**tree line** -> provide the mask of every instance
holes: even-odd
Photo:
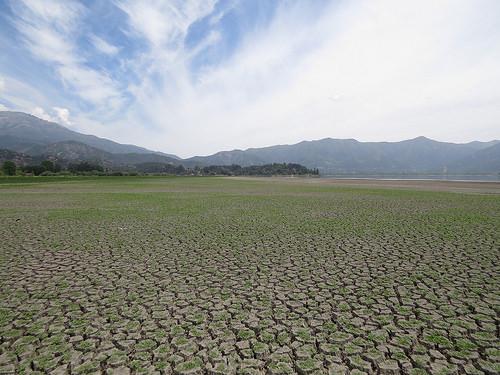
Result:
[[[83,172],[92,173],[104,172],[104,168],[100,165],[84,161],[79,163],[70,163],[64,169],[61,165],[50,160],[43,160],[40,164],[26,165],[18,167],[12,160],[6,160],[2,165],[2,171],[4,175],[11,176],[19,174],[35,175],[36,176],[43,175],[66,174],[79,174]]]
[[[226,166],[220,166],[216,165],[210,166],[187,168],[182,165],[176,165],[161,163],[142,163],[129,167],[117,169],[108,169],[99,164],[86,161],[75,163],[70,163],[64,167],[50,160],[44,160],[40,164],[17,167],[13,161],[8,160],[3,163],[2,168],[3,174],[8,176],[19,175],[57,175],[61,174],[88,175],[129,175],[144,174],[167,175],[177,175],[214,176],[218,175],[227,176],[263,176],[286,175],[319,175],[318,169],[309,169],[299,164],[293,163],[276,163],[261,165],[256,165],[243,167],[235,164]]]
[[[235,164],[228,166],[209,166],[200,168],[203,175],[217,175],[240,176],[262,176],[285,175],[318,175],[319,173],[318,169],[309,169],[299,164],[291,163],[272,163],[274,164],[256,165],[244,167]]]

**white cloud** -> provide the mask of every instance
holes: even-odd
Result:
[[[16,25],[33,55],[55,65],[55,71],[68,89],[76,91],[81,98],[95,106],[94,115],[83,113],[62,102],[51,102],[26,86],[27,97],[22,95],[21,83],[7,78],[2,97],[25,108],[54,108],[53,117],[64,123],[55,105],[71,112],[71,122],[86,132],[185,156],[210,153],[224,149],[252,147],[326,137],[355,138],[362,140],[397,140],[423,135],[448,141],[500,138],[498,123],[500,116],[500,31],[497,26],[500,15],[500,2],[493,0],[451,0],[408,2],[393,0],[333,2],[318,14],[310,1],[302,0],[281,2],[269,26],[248,30],[232,55],[217,64],[192,74],[191,61],[211,47],[216,48],[222,36],[217,29],[207,30],[205,38],[189,48],[184,43],[190,26],[209,15],[213,28],[224,14],[213,13],[215,1],[191,0],[151,1],[114,0],[127,16],[129,42],[146,44],[145,52],[121,63],[125,71],[133,73],[138,80],[117,82],[116,77],[88,66],[75,47],[76,26],[87,10],[73,2],[49,1],[50,7],[41,9],[40,2],[30,0],[25,10],[16,12],[20,18]],[[90,36],[99,51],[110,54],[115,52],[112,45],[101,44]],[[97,114],[114,112],[114,121],[100,120]],[[124,106],[123,91],[133,98]]]
[[[65,125],[72,125],[72,123],[69,118],[70,117],[70,113],[69,109],[66,108],[56,107],[51,108],[55,111],[58,122],[59,122]]]
[[[72,0],[51,0],[47,1],[35,0],[21,0],[13,3],[13,8],[16,18],[14,24],[23,37],[26,46],[34,57],[38,59],[54,65],[55,70],[68,88],[85,100],[98,108],[105,108],[116,103],[121,103],[122,95],[117,84],[104,72],[88,67],[84,58],[80,54],[75,40],[79,36],[81,21],[87,10],[79,3]],[[107,45],[108,49],[113,46]]]
[[[58,123],[66,126],[70,125],[71,127],[72,123],[69,118],[70,116],[70,112],[68,109],[59,107],[53,107],[50,112],[50,113],[40,106],[35,106],[32,110],[28,112],[35,116],[48,121]]]
[[[43,107],[49,103],[46,97],[36,89],[31,86],[7,76],[5,77],[0,77],[0,99],[4,100],[8,103],[8,107],[0,102],[0,110],[16,110],[30,113],[45,120],[60,123],[64,125],[72,125],[72,121],[70,119],[70,110],[66,108],[54,106],[49,112]],[[12,107],[9,103],[13,103]]]
[[[35,107],[31,112],[34,116],[38,117],[47,121],[55,122],[55,119],[51,116],[41,107]]]
[[[108,75],[80,65],[66,65],[58,68],[58,72],[63,82],[70,88],[76,88],[80,97],[98,106],[109,107],[114,110],[117,109],[115,103],[121,104],[121,96],[114,86],[114,82]],[[119,100],[116,102],[112,101],[114,100]]]
[[[75,21],[77,21],[78,17],[83,13],[84,9],[81,4],[73,0],[66,0],[62,1],[58,0],[20,0],[16,2],[16,10],[21,13],[19,14],[23,19],[29,23],[32,21],[31,17],[35,14],[44,24],[51,24],[62,30],[69,31],[73,29]]]
[[[83,14],[84,10],[82,6],[75,1],[70,0],[66,1],[52,0],[47,1],[33,0],[20,0],[11,3],[15,15],[14,24],[23,37],[26,45],[31,53],[37,58],[51,63],[68,64],[76,63],[80,60],[73,52],[74,47],[71,38]]]
[[[117,0],[116,4],[128,15],[129,33],[131,37],[140,39],[148,47],[146,52],[129,62],[129,66],[140,79],[139,83],[131,85],[128,90],[135,98],[138,103],[154,94],[159,83],[158,78],[170,87],[168,91],[172,92],[177,89],[177,85],[187,88],[189,84],[186,80],[189,74],[187,65],[194,56],[208,46],[216,42],[218,37],[217,32],[211,32],[200,43],[190,50],[185,49],[184,43],[189,27],[197,21],[211,13],[217,0],[175,0],[171,1],[159,0],[151,0],[140,2],[129,0]]]
[[[120,48],[109,43],[103,39],[97,36],[92,34],[90,37],[90,40],[98,51],[107,55],[114,55],[118,53],[120,49]]]
[[[397,140],[421,135],[454,141],[467,141],[477,138],[499,138],[498,126],[500,94],[500,32],[492,32],[500,12],[500,4],[492,0],[471,1],[434,1],[404,2],[393,0],[383,0],[375,2],[356,1],[333,4],[317,19],[308,10],[308,2],[298,2],[296,6],[285,5],[279,9],[271,25],[250,35],[232,57],[216,67],[205,71],[195,83],[191,80],[186,61],[179,60],[158,70],[163,78],[161,87],[146,78],[136,93],[136,103],[130,107],[126,117],[131,129],[137,126],[146,118],[154,127],[152,132],[133,131],[136,142],[185,156],[195,153],[205,154],[228,148],[242,148],[326,137],[353,138],[364,140]]]
[[[178,47],[180,42],[182,42],[190,25],[195,21],[211,13],[216,2],[215,0],[172,0],[168,1],[158,0],[150,0],[138,2],[131,0],[122,0],[115,3],[128,15],[131,28],[136,33],[147,40],[152,48]]]
[[[3,92],[5,89],[5,80],[1,75],[0,77],[0,98],[4,97],[3,96]],[[5,104],[0,103],[0,111],[5,111],[9,109],[4,105]]]
[[[0,91],[0,98],[6,102],[8,107],[14,110],[29,112],[32,112],[33,108],[40,106],[45,106],[48,102],[47,96],[40,92],[32,86],[9,76],[5,76],[1,78],[3,85],[3,91]]]
[[[239,0],[232,0],[227,2],[226,1],[224,8],[220,10],[216,13],[210,17],[209,21],[212,26],[215,25],[222,20],[222,19],[226,14],[227,13],[238,5]]]

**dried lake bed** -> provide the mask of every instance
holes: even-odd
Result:
[[[178,177],[89,177],[73,178],[45,177],[0,179],[0,374],[46,373],[55,374],[204,374],[496,374],[500,372],[500,183],[495,183],[261,178]]]

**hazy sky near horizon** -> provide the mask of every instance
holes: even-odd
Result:
[[[75,130],[183,156],[203,155],[222,150],[281,144],[323,138],[354,138],[364,141],[394,141],[424,135],[438,140],[459,142],[500,138],[500,0],[182,0],[0,0],[0,110],[19,110],[58,122]]]

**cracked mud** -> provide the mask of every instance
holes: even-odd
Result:
[[[0,183],[0,373],[105,374],[494,374],[500,373],[499,313],[500,309],[500,195],[338,187],[276,181],[243,181],[219,178],[128,178],[122,177],[22,184]]]

